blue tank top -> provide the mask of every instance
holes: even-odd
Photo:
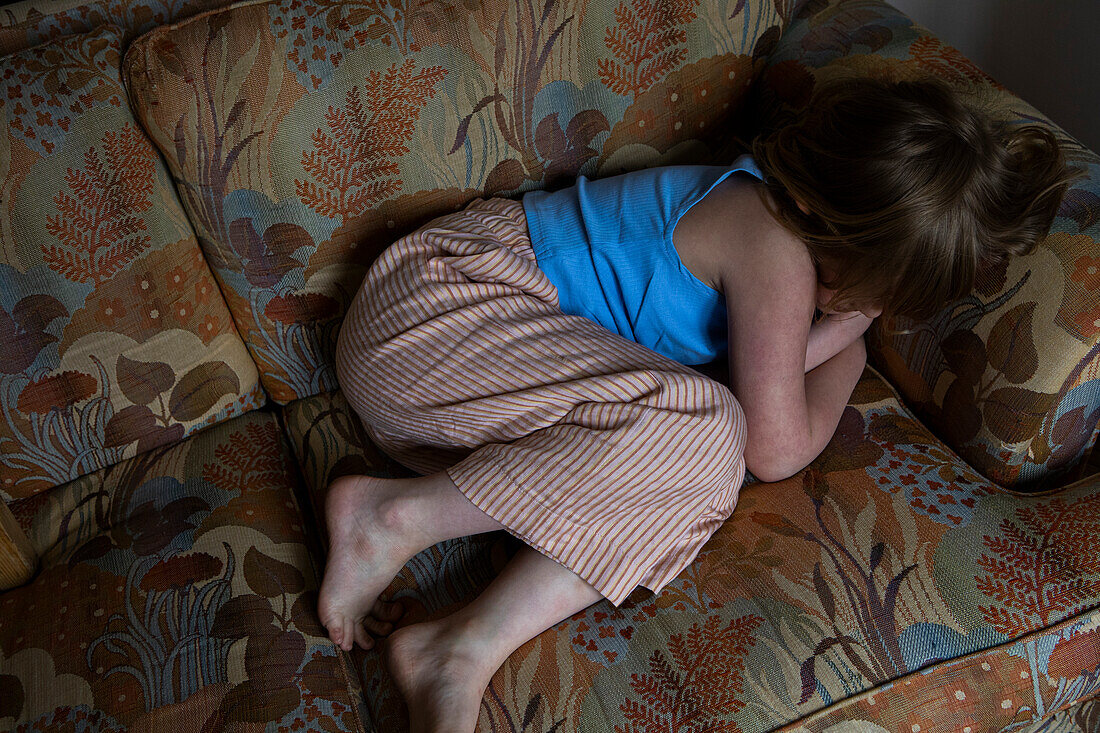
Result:
[[[588,317],[614,332],[689,366],[711,362],[727,351],[727,318],[724,296],[694,276],[682,263],[673,245],[673,230],[680,217],[719,183],[736,171],[745,171],[758,178],[763,176],[751,156],[745,153],[729,166],[681,165],[651,168],[591,181],[581,175],[574,186],[554,192],[530,191],[522,199],[537,264],[558,290],[560,308],[564,313]]]

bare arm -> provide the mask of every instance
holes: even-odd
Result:
[[[844,408],[865,365],[866,353],[862,338],[850,337],[848,344],[807,373],[811,324],[817,284],[816,273],[803,244],[779,240],[756,248],[724,282],[729,320],[730,388],[741,405],[747,421],[747,440],[744,455],[747,470],[763,481],[776,481],[797,473],[819,455],[833,435]]]
[[[858,311],[847,313],[830,314],[810,328],[805,367],[807,373],[826,362],[863,335],[873,320]]]

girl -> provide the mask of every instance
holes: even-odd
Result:
[[[605,597],[618,606],[639,584],[658,592],[685,567],[733,510],[746,469],[765,482],[797,473],[824,449],[865,366],[864,331],[876,316],[926,317],[971,291],[979,266],[1031,250],[1048,229],[1070,178],[1054,136],[1038,126],[1010,130],[975,111],[944,83],[848,80],[820,85],[807,109],[795,121],[761,135],[732,166],[675,166],[638,171],[513,200],[481,198],[397,241],[375,261],[349,310],[337,346],[337,374],[344,393],[378,446],[423,476],[406,480],[349,475],[333,481],[325,502],[331,549],[319,599],[320,619],[345,651],[391,632],[403,609],[377,598],[411,556],[447,538],[505,529],[526,544],[478,599],[449,617],[399,628],[386,641],[387,664],[409,707],[412,731],[474,731],[482,695],[493,673],[521,643]],[[729,360],[729,388],[689,367],[726,355]]]

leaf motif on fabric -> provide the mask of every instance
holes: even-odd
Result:
[[[814,465],[823,484],[825,475],[834,471],[851,470],[874,465],[883,456],[883,449],[874,440],[869,438],[863,414],[856,408],[848,404],[844,409],[833,437],[825,453],[816,460]]]
[[[249,636],[245,652],[245,668],[249,679],[274,687],[293,683],[294,676],[305,657],[306,647],[304,638],[298,633],[291,631],[282,631],[273,626],[261,628]]]
[[[47,294],[36,293],[21,298],[12,309],[11,316],[22,331],[44,331],[53,320],[67,316],[68,312],[63,304],[54,297]]]
[[[764,620],[752,614],[732,620],[723,628],[721,618],[710,614],[702,625],[695,623],[684,633],[670,635],[667,654],[658,648],[648,659],[648,673],[632,673],[630,685],[638,700],[627,698],[620,706],[629,727],[615,726],[616,733],[655,733],[673,730],[696,731],[739,731],[740,727],[729,718],[747,704],[739,697],[743,691],[745,654],[756,644],[755,632]]]
[[[307,590],[299,595],[292,606],[290,615],[294,627],[301,633],[316,637],[327,638],[329,632],[320,622],[317,611],[318,605],[318,590]]]
[[[824,610],[826,618],[834,619],[836,614],[836,604],[834,595],[825,581],[822,574],[820,562],[815,562],[812,578],[813,585]]]
[[[250,547],[243,562],[246,582],[253,591],[267,598],[272,598],[300,593],[304,588],[304,578],[299,570],[294,566],[271,557],[254,547]]]
[[[347,684],[345,674],[336,656],[326,656],[320,651],[314,651],[309,662],[304,666],[301,676],[301,684],[308,693],[322,699],[339,699],[347,694]]]
[[[956,374],[959,379],[968,384],[977,385],[985,370],[987,358],[985,345],[979,337],[971,331],[966,329],[960,329],[952,332],[940,342],[940,349],[950,369]]]
[[[104,445],[108,447],[124,446],[140,439],[150,431],[156,428],[156,416],[146,405],[131,405],[114,413],[107,422],[104,434]]]
[[[242,218],[235,219],[229,226],[229,244],[243,261],[243,272],[249,284],[258,288],[271,288],[282,280],[286,273],[302,266],[300,262],[290,256],[293,249],[286,251],[285,246],[289,242],[295,249],[299,246],[312,243],[312,239],[306,231],[299,226],[288,224],[275,224],[268,228],[262,238],[255,229],[252,218]],[[285,236],[287,227],[294,227],[296,236],[290,240]]]
[[[1088,606],[1100,591],[1100,555],[1094,551],[1100,542],[1100,494],[1091,494],[1073,500],[1056,497],[1041,503],[1029,504],[1015,509],[1012,517],[1001,519],[996,536],[984,535],[982,541],[986,550],[976,561],[977,568],[986,574],[975,576],[976,587],[992,604],[977,606],[985,620],[999,632],[1011,638],[1075,615]]]
[[[1051,442],[1058,446],[1051,453],[1048,468],[1053,469],[1063,466],[1079,455],[1086,445],[1092,434],[1093,430],[1100,420],[1100,408],[1095,409],[1085,420],[1085,406],[1082,405],[1067,412],[1059,417],[1051,430]]]
[[[945,438],[953,445],[965,444],[977,436],[982,426],[982,415],[975,401],[975,392],[974,385],[960,378],[954,380],[948,388],[943,399],[943,414],[950,417],[942,421],[941,429]]]
[[[162,362],[145,362],[129,359],[120,353],[116,361],[116,379],[124,395],[135,405],[147,405],[172,386],[175,380],[174,370],[168,365]]]
[[[210,505],[201,497],[184,497],[170,502],[160,510],[152,500],[139,505],[121,525],[117,525],[112,530],[118,545],[124,547],[130,546],[137,555],[144,556],[153,555],[160,552],[179,535],[195,526],[189,519],[196,512],[209,511]]]
[[[119,131],[107,130],[101,140],[105,162],[94,147],[84,153],[84,169],[66,168],[65,182],[74,195],[61,191],[52,199],[59,213],[46,216],[46,231],[56,239],[54,243],[41,245],[45,264],[73,282],[103,282],[124,268],[152,243],[142,214],[153,206],[150,198],[155,180],[156,154],[140,130],[129,121]]]
[[[200,364],[188,371],[178,382],[172,391],[169,402],[169,408],[173,417],[180,422],[186,422],[198,419],[214,406],[222,396],[240,393],[240,384],[238,374],[223,361],[214,361]]]
[[[346,221],[359,216],[372,207],[396,194],[403,187],[398,160],[410,151],[407,145],[413,134],[421,110],[437,91],[437,85],[448,72],[442,67],[429,67],[416,71],[414,59],[408,57],[400,66],[394,62],[384,74],[376,70],[369,71],[361,93],[358,85],[346,92],[344,108],[329,107],[325,117],[329,131],[318,128],[312,137],[315,150],[302,152],[302,166],[314,180],[295,180],[296,193],[305,204],[322,215]]]
[[[271,627],[276,618],[268,599],[255,594],[247,594],[231,598],[218,608],[209,632],[212,637],[232,639],[244,639],[264,628]]]
[[[34,363],[42,349],[49,344],[57,342],[58,338],[44,330],[53,319],[68,315],[64,307],[51,296],[37,294],[24,297],[14,306],[10,315],[0,305],[0,342],[6,346],[5,358],[0,360],[0,373],[17,374],[24,372]]]
[[[786,536],[804,539],[807,537],[807,531],[795,524],[785,517],[778,514],[763,512],[753,512],[751,515],[752,520],[778,534]]]
[[[1007,443],[1018,443],[1034,436],[1047,413],[1054,407],[1057,395],[1037,392],[1018,387],[1005,387],[993,391],[986,399],[983,405],[986,426],[993,435]]]
[[[1031,301],[1017,306],[1003,314],[993,326],[988,339],[987,354],[990,365],[1003,374],[1008,381],[1015,384],[1021,384],[1029,380],[1039,368],[1039,358],[1033,339],[1032,321],[1037,302]]]
[[[208,720],[202,731],[223,731],[228,723],[259,723],[263,724],[279,720],[298,707],[301,701],[301,694],[298,686],[291,681],[284,685],[272,687],[256,680],[247,680],[230,689],[223,699],[216,716]]]
[[[953,83],[967,86],[975,84],[987,85],[999,90],[1004,90],[1003,86],[998,83],[955,48],[946,44],[940,39],[933,36],[920,36],[909,47],[909,53],[913,61],[921,68]]]
[[[629,8],[624,1],[615,8],[616,26],[606,28],[604,43],[615,59],[597,58],[597,76],[612,92],[636,98],[683,61],[688,55],[687,49],[678,46],[687,42],[687,32],[683,27],[696,18],[695,8],[700,0],[676,0],[658,5],[642,0],[633,0]]]
[[[871,416],[869,435],[878,443],[890,443],[896,445],[908,445],[916,443],[924,443],[927,439],[927,435],[914,421],[895,412],[877,412]]]

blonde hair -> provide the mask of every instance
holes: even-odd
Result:
[[[925,319],[972,291],[978,269],[1011,256],[1030,253],[1048,231],[1067,186],[1084,171],[1067,167],[1058,141],[1046,127],[1035,124],[1013,128],[986,115],[939,79],[895,82],[866,78],[819,82],[808,106],[789,123],[755,137],[750,149],[765,178],[759,193],[773,218],[805,242],[816,264],[826,260],[839,264],[837,278],[821,284],[836,291],[828,308],[847,311],[858,299],[881,299],[884,315]],[[764,191],[770,192],[778,208],[773,208]],[[795,200],[809,208],[804,215]]]

